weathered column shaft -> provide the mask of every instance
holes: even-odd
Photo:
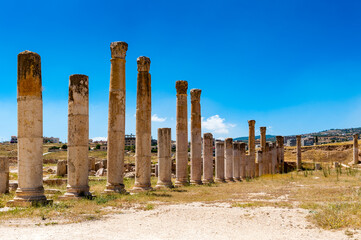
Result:
[[[256,153],[256,155],[258,166],[258,176],[262,176],[263,174],[263,152],[260,150],[259,149]]]
[[[297,168],[299,171],[302,167],[301,151],[301,135],[297,135],[296,138],[296,145],[297,158],[296,160]]]
[[[239,142],[240,146],[240,177],[243,179],[245,179],[247,174],[246,173],[246,160],[247,162],[246,157],[247,157],[246,152],[246,143],[241,142],[240,144]]]
[[[241,180],[240,177],[240,144],[238,142],[234,142],[233,145],[233,176],[234,180],[240,181]]]
[[[203,184],[213,183],[213,136],[211,133],[205,133],[203,136],[203,178],[202,180]]]
[[[266,127],[260,127],[260,141],[261,151],[264,151],[265,150],[266,140]]]
[[[248,146],[249,152],[249,175],[250,177],[254,177],[255,173],[255,122],[257,121],[253,120],[250,120],[248,121],[249,125],[249,141],[248,139],[249,148]]]
[[[8,193],[9,191],[9,161],[7,157],[0,157],[0,194]]]
[[[43,111],[42,92],[41,61],[40,56],[36,53],[25,51],[18,55],[18,68],[17,91],[18,113],[18,188],[13,202],[39,201],[42,202],[47,200],[44,194],[43,181],[43,148]]]
[[[215,181],[218,182],[224,182],[225,180],[225,175],[224,160],[225,162],[224,155],[224,142],[218,141],[215,144],[215,169],[216,167],[215,174]]]
[[[358,134],[354,134],[353,137],[353,162],[354,164],[358,164],[359,160],[358,159]]]
[[[67,150],[68,164],[68,178],[67,191],[64,196],[68,198],[90,196],[88,181],[89,163],[88,155],[89,127],[89,95],[88,76],[84,75],[76,74],[70,76],[69,81],[68,119],[68,146]]]
[[[176,81],[177,98],[176,115],[176,179],[175,186],[185,186],[188,182],[188,130],[187,107],[187,93],[188,85],[187,81]]]
[[[126,98],[125,89],[125,65],[126,61],[125,58],[128,44],[124,42],[114,42],[110,44],[111,54],[111,69],[110,78],[109,99],[108,128],[107,151],[107,179],[106,192],[116,192],[125,193],[123,180],[124,166],[125,131],[125,102]]]
[[[269,168],[270,155],[269,150],[270,152],[270,146],[268,142],[266,142],[265,151],[264,153],[263,151],[262,161],[263,159],[263,172],[264,174],[268,174],[270,173]]]
[[[200,184],[202,183],[201,179],[202,175],[202,147],[201,124],[201,108],[200,101],[201,89],[193,89],[190,91],[191,97],[191,173],[190,184]]]
[[[276,136],[276,140],[277,154],[277,164],[276,169],[277,173],[283,173],[283,167],[284,163],[283,159],[284,151],[284,146],[283,141],[284,141],[282,136]]]
[[[135,169],[136,170],[135,177],[135,182],[134,186],[132,190],[134,192],[138,191],[151,190],[151,121],[151,76],[149,72],[151,60],[147,57],[142,56],[137,59],[138,76],[137,79],[137,104],[136,111],[136,140]]]
[[[272,143],[272,147],[271,156],[272,154],[271,160],[272,158],[271,163],[271,173],[274,174],[276,173],[277,159],[277,149],[275,145],[273,144]]]
[[[172,171],[171,150],[171,129],[169,128],[158,128],[158,181],[156,187],[157,188],[168,187],[172,187],[171,175]]]
[[[234,181],[233,176],[233,139],[231,138],[226,138],[225,141],[225,179],[227,182],[231,182]]]

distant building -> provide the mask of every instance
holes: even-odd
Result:
[[[11,143],[17,143],[18,141],[17,136],[11,136],[10,144]]]
[[[59,138],[49,137],[43,137],[43,143],[59,143],[60,141],[60,139]]]
[[[135,146],[136,139],[135,135],[131,134],[129,135],[125,135],[125,146]]]
[[[107,145],[100,145],[100,149],[98,150],[105,151],[107,150]]]
[[[309,137],[301,139],[301,145],[304,146],[310,146],[314,145],[314,141],[315,142],[313,137]]]
[[[287,144],[285,145],[290,146],[296,146],[296,138],[291,138],[287,140]]]

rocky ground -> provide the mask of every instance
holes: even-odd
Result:
[[[344,230],[334,231],[322,230],[316,227],[307,220],[308,210],[296,208],[284,208],[266,207],[250,208],[232,207],[227,203],[206,203],[193,203],[174,205],[160,205],[152,210],[146,211],[131,209],[119,214],[109,216],[100,220],[89,221],[78,223],[63,225],[35,226],[20,227],[8,226],[4,224],[0,226],[0,239],[55,239],[59,240],[66,239],[169,239],[256,239],[260,240],[273,239],[285,239],[289,240],[308,239],[354,239],[361,238],[361,234],[357,231]]]

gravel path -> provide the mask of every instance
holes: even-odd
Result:
[[[18,227],[0,226],[0,239],[55,239],[59,240],[72,239],[102,240],[111,239],[205,239],[252,239],[263,240],[270,239],[274,240],[278,239],[297,240],[302,239],[306,240],[311,239],[349,239],[344,230],[338,231],[327,231],[316,228],[306,220],[308,210],[266,207],[254,208],[246,208],[232,207],[228,204],[224,203],[213,204],[193,203],[187,204],[157,206],[154,210],[146,211],[129,211],[122,214],[113,215],[101,220],[64,225]],[[361,234],[355,233],[352,239],[359,238]]]

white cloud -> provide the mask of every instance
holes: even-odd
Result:
[[[228,134],[230,128],[234,128],[236,126],[235,124],[225,123],[225,119],[224,118],[220,118],[219,115],[215,115],[208,118],[204,121],[204,119],[202,116],[202,128],[203,128],[217,134]]]
[[[107,141],[107,137],[95,137],[91,139],[94,141]]]
[[[156,122],[162,122],[166,121],[166,118],[161,118],[156,115],[158,114],[153,114],[151,118],[151,121]]]

